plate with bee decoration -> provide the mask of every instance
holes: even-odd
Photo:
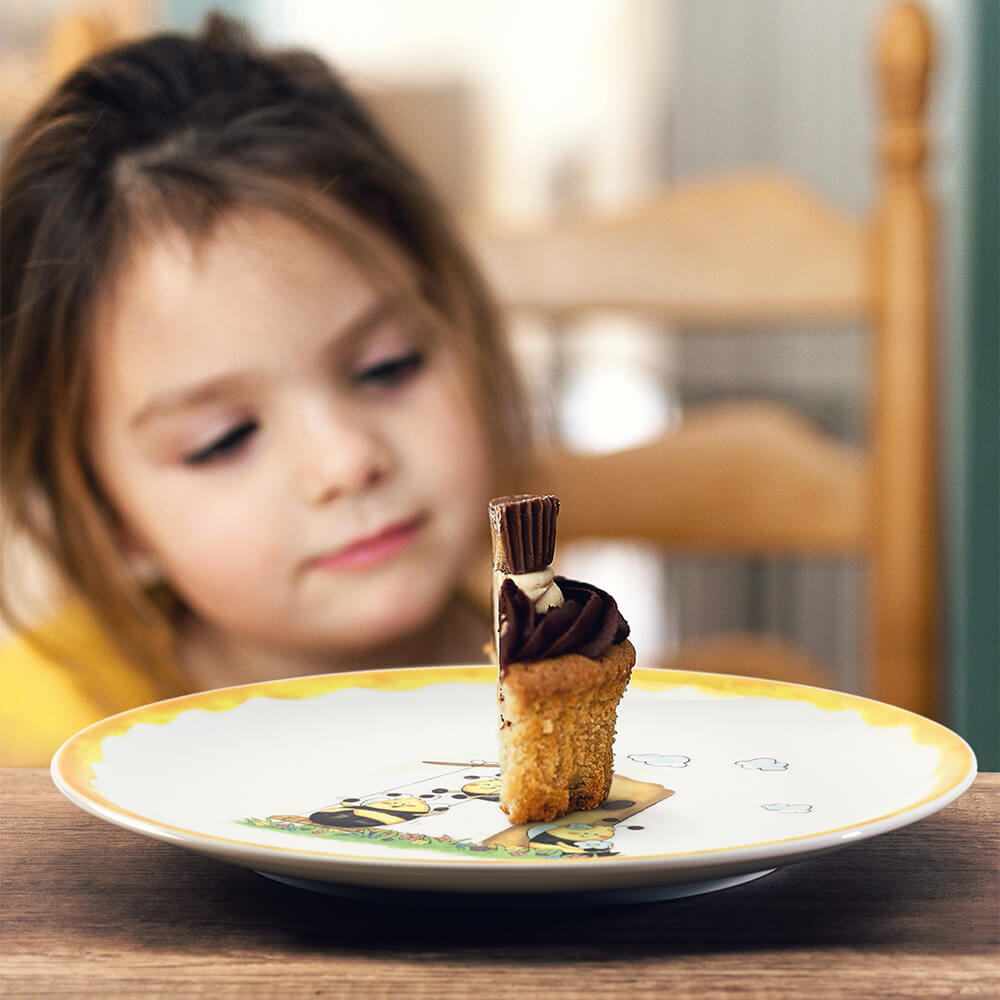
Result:
[[[920,820],[954,801],[973,782],[977,762],[966,742],[943,726],[906,710],[845,693],[756,678],[636,668],[619,709],[610,795],[599,808],[537,823],[511,824],[499,805],[495,666],[388,669],[294,678],[201,692],[145,706],[94,723],[68,740],[52,758],[51,774],[58,789],[75,805],[109,823],[300,886],[347,895],[522,900],[527,893],[539,901],[663,899],[722,889]]]

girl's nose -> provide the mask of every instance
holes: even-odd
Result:
[[[318,407],[305,413],[298,449],[297,489],[302,499],[310,505],[327,503],[341,496],[371,489],[383,480],[391,468],[391,452],[376,428],[360,420],[348,418],[342,414]]]

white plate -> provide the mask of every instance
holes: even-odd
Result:
[[[54,756],[50,770],[58,789],[82,809],[119,826],[307,887],[350,893],[391,890],[443,894],[621,894],[665,898],[724,888],[783,866],[911,823],[944,808],[970,786],[977,765],[970,747],[947,728],[903,710],[843,693],[751,678],[637,669],[619,709],[615,781],[606,806],[547,824],[510,825],[495,800],[496,754],[495,667],[435,667],[385,670],[297,678],[199,693],[139,708],[92,725],[67,741]]]

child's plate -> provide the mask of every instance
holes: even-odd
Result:
[[[204,692],[141,707],[96,723],[69,739],[52,758],[54,784],[77,806],[113,824],[296,884],[345,894],[403,892],[467,899],[483,893],[508,899],[539,892],[549,899],[590,897],[667,898],[732,886],[783,866],[904,826],[944,808],[970,785],[977,769],[973,752],[959,736],[934,722],[895,707],[843,693],[744,677],[636,669],[619,709],[615,777],[608,801],[598,809],[536,824],[510,825],[497,802],[495,667],[427,667],[303,677]]]

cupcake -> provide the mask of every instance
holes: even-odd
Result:
[[[499,665],[498,694],[501,777],[500,804],[513,823],[548,821],[574,811],[596,808],[606,799],[611,784],[617,707],[629,680],[636,653],[628,640],[629,628],[611,595],[589,584],[555,576],[551,568],[559,503],[556,496],[524,495],[494,499],[489,505],[494,557],[494,647]]]

